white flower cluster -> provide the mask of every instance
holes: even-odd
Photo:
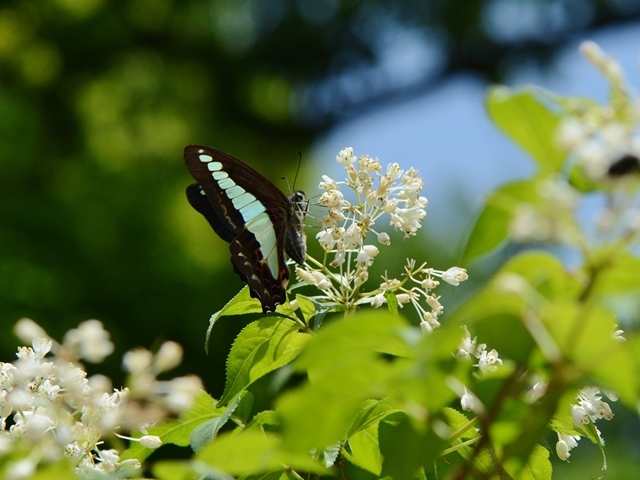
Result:
[[[581,389],[578,393],[577,397],[578,403],[571,406],[571,412],[575,426],[579,428],[583,425],[594,423],[600,419],[611,420],[614,415],[609,404],[602,400],[602,396],[599,388],[590,386]],[[559,432],[556,447],[556,453],[561,460],[567,460],[570,456],[570,450],[577,446],[577,442],[582,437],[560,434]],[[605,395],[612,401],[617,401],[617,396],[611,392],[605,392]],[[600,433],[596,426],[596,431],[600,437]]]
[[[474,364],[482,373],[493,372],[503,363],[498,354],[497,349],[487,350],[487,345],[483,343],[478,343],[477,337],[471,338],[470,334],[466,326],[462,326],[464,333],[455,355],[458,360],[465,361],[471,361],[472,357],[478,360],[478,364]],[[472,411],[479,415],[483,408],[478,398],[464,386],[461,397],[461,406],[464,411]]]
[[[19,347],[15,363],[0,363],[0,457],[8,459],[3,478],[14,480],[28,478],[35,473],[39,465],[61,461],[66,457],[72,464],[79,478],[128,478],[139,473],[140,463],[136,460],[120,460],[119,450],[104,448],[104,440],[119,435],[115,432],[138,430],[145,434],[144,426],[164,418],[170,413],[177,413],[188,405],[187,396],[193,397],[201,388],[201,382],[194,377],[183,377],[181,381],[190,383],[190,388],[169,388],[152,375],[146,378],[145,392],[150,395],[134,395],[132,389],[139,390],[137,380],[131,383],[131,388],[115,389],[107,377],[96,375],[89,378],[78,362],[82,359],[94,362],[101,361],[114,350],[108,334],[98,320],[89,320],[67,333],[62,344],[55,342],[33,321],[24,318],[16,325],[15,332],[22,340],[31,342],[33,347]],[[171,342],[164,344],[153,359],[157,374],[181,362],[181,349]],[[155,448],[161,445],[159,437],[144,435],[134,440],[149,448]],[[172,395],[179,395],[180,401],[172,401]]]
[[[561,122],[558,131],[558,142],[569,151],[592,179],[600,179],[606,176],[614,164],[621,159],[627,157],[640,159],[640,102],[629,97],[624,74],[618,62],[604,53],[594,42],[586,41],[581,44],[581,51],[589,61],[601,71],[611,86],[611,103],[607,105],[600,105],[592,103],[577,105],[574,113]]]
[[[464,334],[457,351],[456,358],[469,361],[474,356],[479,362],[473,366],[478,367],[482,373],[495,371],[498,367],[498,365],[502,365],[502,361],[499,357],[495,348],[490,351],[487,351],[487,345],[483,343],[478,344],[477,337],[471,338],[470,334],[466,326],[463,326]]]
[[[320,221],[322,231],[315,236],[327,254],[322,262],[309,257],[306,266],[296,268],[297,277],[305,283],[318,287],[325,294],[315,298],[342,305],[349,311],[364,303],[379,307],[386,303],[386,294],[395,293],[399,306],[411,302],[421,317],[423,331],[431,331],[439,325],[437,318],[443,310],[436,296],[430,292],[440,283],[433,278],[437,276],[454,286],[467,279],[466,270],[456,267],[443,271],[425,268],[426,263],[416,268],[414,260],[408,260],[403,280],[385,278],[375,291],[365,292],[361,288],[368,279],[370,266],[379,252],[378,246],[366,243],[369,237],[374,236],[379,244],[387,246],[392,242],[387,232],[377,231],[374,225],[385,215],[389,215],[389,224],[407,236],[415,235],[426,215],[427,199],[421,195],[424,182],[416,169],[402,170],[396,162],[383,169],[379,160],[366,155],[356,156],[352,148],[343,148],[335,159],[345,167],[346,177],[345,181],[337,181],[324,175],[319,187],[324,191],[318,203],[327,208],[327,213]],[[355,192],[355,204],[348,201],[341,190],[344,185]],[[425,300],[429,310],[420,304],[421,297]],[[410,288],[406,286],[407,282],[414,283]]]
[[[559,177],[546,179],[538,184],[538,197],[540,201],[536,203],[530,203],[522,202],[516,206],[510,226],[510,235],[513,240],[519,242],[544,242],[571,243],[576,238],[577,230],[574,220],[574,213],[580,199],[578,192],[565,180]]]

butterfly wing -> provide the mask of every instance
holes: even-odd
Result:
[[[289,278],[289,272],[284,255],[286,224],[290,208],[289,201],[283,193],[263,176],[236,158],[222,151],[204,145],[188,145],[184,150],[185,161],[191,173],[198,183],[187,187],[187,196],[192,206],[206,218],[219,236],[230,244],[231,261],[237,274],[249,286],[251,296],[260,300],[264,312],[274,311],[276,306],[286,301],[285,288]]]
[[[192,207],[206,218],[215,232],[224,240],[229,243],[236,237],[236,233],[230,229],[224,221],[220,221],[212,205],[209,201],[202,186],[196,183],[188,186],[186,190],[188,200]]]

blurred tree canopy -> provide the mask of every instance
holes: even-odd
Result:
[[[596,26],[624,21],[640,16],[640,0],[438,0],[434,1],[354,0],[137,0],[113,2],[102,0],[53,0],[46,2],[3,1],[0,9],[0,319],[7,330],[22,315],[36,319],[55,337],[85,318],[103,319],[121,349],[172,338],[188,347],[186,368],[221,386],[219,374],[207,374],[211,360],[221,366],[230,339],[213,339],[214,360],[204,358],[202,343],[208,316],[223,305],[241,285],[230,269],[226,244],[215,239],[206,222],[190,209],[184,197],[184,189],[191,180],[180,156],[187,143],[210,143],[254,164],[278,165],[266,171],[272,180],[294,173],[297,150],[304,150],[323,130],[375,106],[424,91],[456,71],[475,71],[496,82],[522,63],[547,62],[561,43]],[[6,358],[17,344],[10,335],[3,335],[0,344]]]

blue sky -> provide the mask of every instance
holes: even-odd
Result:
[[[404,169],[413,166],[420,170],[426,182],[424,193],[429,200],[425,230],[441,241],[453,235],[458,236],[466,229],[488,193],[498,185],[530,173],[533,167],[525,155],[493,126],[486,115],[483,102],[488,84],[476,76],[459,74],[429,93],[367,114],[339,125],[317,142],[313,150],[316,173],[310,178],[318,178],[322,172],[341,180],[343,170],[332,160],[343,146],[352,146],[358,155],[365,153],[379,157],[383,164],[398,162]],[[579,54],[578,47],[582,40],[593,40],[620,62],[631,85],[637,90],[640,85],[640,23],[596,31],[591,35],[579,38],[563,47],[555,63],[543,72],[530,68],[523,68],[506,81],[508,86],[516,87],[534,84],[563,95],[587,96],[603,102],[607,97],[607,85],[601,75]],[[314,191],[317,185],[308,190]]]

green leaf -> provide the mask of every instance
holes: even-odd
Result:
[[[634,295],[640,292],[640,262],[640,258],[630,254],[625,251],[621,251],[616,255],[611,255],[611,252],[605,251],[601,256],[611,257],[603,260],[602,271],[597,275],[593,290],[595,294],[602,295],[622,296],[623,295]]]
[[[561,170],[566,154],[558,145],[556,141],[556,131],[558,127],[560,116],[546,107],[533,92],[526,90],[514,90],[501,86],[490,88],[486,100],[486,106],[490,117],[497,126],[529,154],[537,163],[542,173],[553,173]]]
[[[478,217],[473,227],[465,248],[462,261],[466,264],[479,257],[492,251],[507,239],[515,208],[522,202],[534,202],[537,197],[537,183],[534,179],[530,180],[512,182],[502,186],[491,194]]]
[[[435,460],[439,455],[445,445],[445,440],[437,435],[431,429],[426,429],[424,425],[403,414],[397,414],[395,418],[389,417],[379,424],[379,437],[380,451],[383,458],[382,477],[390,476],[394,479],[409,479],[421,468],[431,468]]]
[[[154,463],[152,467],[153,476],[159,480],[190,480],[200,478],[202,478],[204,472],[196,472],[192,463],[192,462],[171,460],[172,461],[159,461]],[[231,477],[225,475],[221,472],[207,471],[207,479],[216,480],[232,480]]]
[[[593,443],[597,445],[601,453],[602,457],[602,473],[606,472],[607,468],[607,461],[605,452],[604,447],[604,442],[598,431],[594,423],[590,423],[582,427],[587,432],[587,436]]]
[[[304,319],[306,324],[309,325],[311,319],[312,319],[316,312],[315,304],[312,300],[305,296],[297,293],[296,297],[299,307]]]
[[[549,457],[549,451],[540,445],[536,445],[526,464],[523,468],[514,470],[510,468],[510,462],[505,462],[505,470],[518,480],[550,480],[552,477],[552,466]]]
[[[303,453],[292,452],[285,449],[278,437],[266,435],[254,430],[241,432],[237,434],[225,433],[219,436],[216,441],[208,445],[195,455],[195,459],[219,470],[234,476],[259,474],[283,470],[283,465],[294,469],[314,473],[322,473],[326,471],[320,462],[314,461],[307,452]]]
[[[167,420],[147,429],[148,435],[155,435],[159,436],[164,444],[174,444],[180,446],[188,446],[191,433],[200,425],[223,414],[224,409],[215,407],[216,401],[205,392],[201,392],[195,399],[194,404],[191,408],[181,414],[179,418]],[[148,457],[154,450],[143,447],[137,442],[132,442],[132,445],[122,453],[121,458],[126,459],[135,458],[142,461]]]
[[[299,326],[296,322],[283,317],[269,316],[247,325],[240,333],[234,342],[229,355],[227,365],[227,381],[220,403],[224,404],[235,395],[269,372],[285,365],[298,356],[309,339],[309,334],[298,333]]]
[[[71,464],[71,462],[66,459],[65,460],[39,467],[36,472],[29,476],[29,480],[66,480],[72,478],[77,478],[74,474],[74,470]]]
[[[313,373],[317,374],[326,368],[330,373],[335,368],[342,370],[348,361],[367,355],[372,356],[380,352],[411,357],[415,354],[407,345],[402,335],[404,329],[407,325],[405,320],[382,311],[370,312],[359,314],[345,321],[333,323],[320,331],[316,337],[306,347],[302,355],[296,360],[295,365],[298,369],[313,369]]]
[[[359,432],[379,423],[383,418],[397,411],[390,405],[384,402],[384,400],[372,400],[365,401],[363,408],[359,412],[347,434],[347,439]]]
[[[398,315],[398,303],[396,295],[392,292],[388,291],[385,292],[385,297],[389,312],[394,315]]]
[[[281,416],[285,442],[288,448],[307,451],[313,448],[322,449],[338,441],[343,441],[367,398],[378,398],[388,394],[386,385],[394,371],[393,362],[384,358],[380,353],[396,352],[409,355],[415,354],[406,344],[402,334],[406,332],[406,325],[401,318],[390,315],[384,310],[357,315],[342,322],[335,322],[320,330],[317,336],[308,343],[303,353],[294,364],[298,370],[307,370],[310,381],[297,389],[286,392],[277,402],[277,410]]]
[[[342,447],[342,442],[336,442],[336,443],[325,448],[322,455],[324,462],[325,467],[329,468],[335,465],[335,463],[339,457]]]
[[[315,448],[321,450],[334,443],[345,439],[348,431],[361,408],[364,400],[376,395],[382,395],[392,370],[389,362],[373,357],[362,358],[356,357],[343,366],[342,370],[338,369],[331,375],[321,376],[297,389],[286,392],[278,400],[276,405],[282,421],[283,440],[289,450],[308,451]]]
[[[541,307],[540,315],[543,323],[560,352],[585,374],[592,377],[594,384],[613,391],[623,400],[630,405],[634,405],[638,397],[637,388],[638,380],[633,369],[628,367],[634,364],[634,359],[628,344],[614,339],[613,334],[617,318],[610,312],[591,304],[587,309],[571,302],[556,302]]]
[[[300,480],[301,477],[295,472],[290,471],[280,469],[282,470],[275,471],[265,474],[253,475],[245,476],[240,480]]]
[[[524,278],[537,292],[549,300],[558,299],[575,299],[581,290],[582,284],[572,275],[568,273],[565,267],[558,258],[544,251],[531,250],[522,253],[512,258],[500,269],[499,274],[514,273]]]
[[[306,322],[314,331],[320,328],[327,313],[335,310],[341,306],[335,303],[325,301],[327,300],[319,301],[313,297],[309,297],[299,294],[295,297],[297,299]]]
[[[358,413],[346,436],[348,439],[344,453],[345,457],[355,465],[378,476],[382,467],[382,458],[380,454],[378,442],[378,425],[380,421],[398,411],[382,400],[366,400],[362,408]]]
[[[260,303],[255,299],[251,298],[248,286],[246,286],[240,290],[237,295],[232,298],[222,309],[212,315],[210,319],[209,324],[205,337],[205,352],[208,352],[209,339],[213,328],[217,321],[224,316],[230,316],[254,313],[262,313],[262,309]]]
[[[190,436],[189,442],[194,452],[198,452],[202,447],[214,439],[217,435],[219,431],[229,419],[243,398],[245,392],[242,392],[234,398],[234,399],[219,417],[214,418],[203,423],[194,429]]]
[[[347,460],[358,467],[368,471],[379,477],[382,469],[382,454],[381,456],[378,440],[378,423],[367,426],[367,428],[360,430],[349,438],[349,452],[343,453]]]
[[[464,429],[458,438],[464,439],[466,440],[478,437],[479,434],[475,427],[470,426],[470,420],[462,413],[452,408],[447,407],[442,410],[442,413],[451,431],[452,436],[455,433]]]
[[[274,427],[279,425],[280,423],[279,419],[276,412],[270,410],[266,410],[256,414],[248,425],[246,429],[250,429],[254,428],[264,432],[264,426]]]

